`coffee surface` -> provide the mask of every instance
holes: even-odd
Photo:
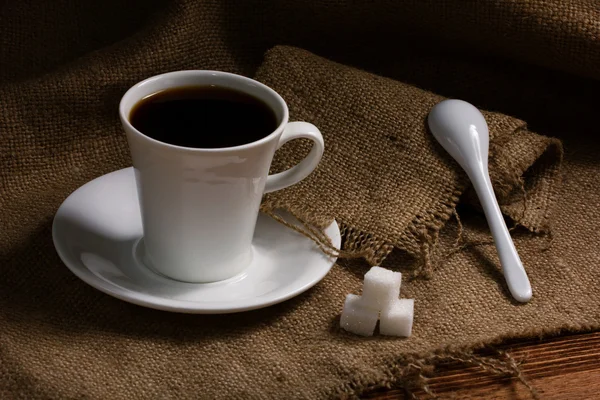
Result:
[[[261,139],[272,133],[277,128],[277,119],[274,111],[260,99],[245,93],[227,88],[212,86],[190,86],[159,91],[140,100],[132,109],[129,116],[131,124],[143,134],[164,143],[191,148],[223,148],[244,145]]]

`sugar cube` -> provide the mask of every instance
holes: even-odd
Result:
[[[375,309],[370,308],[363,303],[361,296],[348,294],[346,298],[341,316],[340,326],[347,331],[364,336],[372,336],[374,332],[379,316],[379,311]]]
[[[364,276],[363,296],[362,296],[364,304],[381,311],[388,306],[399,297],[402,274],[398,272],[395,272],[376,266],[370,269]]]
[[[407,337],[411,335],[414,313],[414,299],[395,299],[390,306],[381,311],[380,325],[379,329],[380,335],[401,336]]]

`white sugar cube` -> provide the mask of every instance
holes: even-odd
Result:
[[[379,331],[381,335],[400,336],[407,337],[411,335],[414,313],[414,299],[396,299],[390,306],[381,311],[380,324]]]
[[[376,326],[379,315],[379,311],[371,308],[365,305],[361,297],[353,294],[348,294],[346,298],[341,316],[340,326],[347,331],[364,336],[372,336]]]
[[[364,279],[363,293],[362,297],[365,304],[380,311],[389,306],[393,301],[398,299],[400,291],[402,273],[394,272],[377,266],[373,267],[365,274]]]

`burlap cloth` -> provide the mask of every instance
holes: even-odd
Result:
[[[593,1],[406,2],[244,2],[179,1],[85,2],[67,0],[48,3],[2,1],[0,5],[0,302],[0,399],[97,398],[107,399],[188,398],[322,398],[356,394],[371,386],[418,383],[426,366],[449,357],[459,357],[499,373],[517,374],[513,360],[501,354],[494,360],[471,356],[468,350],[508,338],[599,328],[600,322],[600,232],[600,200],[597,129],[594,118],[598,92],[599,10]],[[50,227],[54,212],[69,193],[88,180],[131,163],[116,112],[119,98],[130,85],[152,74],[184,68],[213,68],[253,75],[266,50],[277,44],[295,45],[342,63],[336,64],[303,51],[284,47],[271,50],[257,76],[285,95],[295,117],[319,124],[330,143],[345,132],[383,141],[376,154],[389,169],[378,169],[366,152],[358,161],[381,172],[368,187],[369,201],[385,197],[392,205],[362,213],[352,211],[365,192],[350,189],[328,202],[316,195],[311,199],[344,216],[344,224],[365,234],[387,252],[395,244],[383,265],[410,274],[430,259],[429,279],[405,280],[402,295],[417,299],[413,336],[408,339],[378,337],[361,339],[338,329],[339,315],[345,293],[358,293],[367,264],[360,260],[339,262],[319,285],[299,297],[267,309],[222,317],[169,314],[134,306],[106,296],[82,283],[63,266],[53,248]],[[465,187],[464,177],[423,132],[426,108],[441,98],[399,82],[409,83],[443,96],[463,98],[488,111],[493,136],[493,172],[506,214],[523,225],[513,231],[514,240],[528,271],[535,294],[530,304],[520,305],[510,301],[483,218],[467,189],[457,209],[464,226],[457,246],[459,227],[449,211]],[[410,152],[412,163],[428,159],[453,192],[450,198],[427,173],[428,163],[409,174],[400,169],[404,180],[390,182],[392,164],[404,162],[403,151]],[[423,239],[407,235],[416,215],[435,203],[444,207],[426,225]],[[303,214],[302,201],[286,202],[286,191],[267,199]],[[529,131],[521,120],[534,132],[562,139],[566,150],[558,185],[559,143]],[[346,170],[332,169],[346,177],[360,176],[345,159]],[[322,179],[332,158],[305,185]],[[360,72],[341,64],[353,65],[393,80]],[[368,212],[398,219],[367,220]],[[371,84],[380,84],[381,99],[376,98]],[[274,168],[286,163],[285,148]],[[337,139],[341,149],[358,149]],[[403,188],[419,188],[412,198]],[[389,115],[389,121],[370,118]]]
[[[267,212],[280,208],[285,209],[311,225],[324,228],[335,218],[344,233],[343,256],[364,256],[371,264],[378,264],[395,248],[426,259],[439,230],[452,214],[455,206],[467,186],[468,178],[436,142],[426,128],[427,113],[444,98],[414,87],[331,62],[302,50],[288,47],[278,47],[268,52],[256,78],[280,93],[289,103],[291,119],[311,121],[321,128],[327,147],[321,165],[309,178],[287,190],[273,193],[265,198],[262,209]],[[534,232],[547,232],[557,188],[562,148],[559,141],[534,134],[528,131],[523,121],[500,114],[484,112],[490,131],[490,174],[504,213]],[[279,172],[296,164],[309,152],[310,141],[295,141],[278,151],[271,170]]]

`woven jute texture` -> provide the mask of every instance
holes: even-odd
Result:
[[[503,0],[492,2],[422,1],[286,1],[73,1],[40,2],[7,0],[0,2],[0,399],[250,399],[327,398],[358,394],[372,386],[413,383],[412,369],[441,359],[468,351],[503,339],[600,328],[600,190],[596,115],[599,71],[599,9],[594,1]],[[400,169],[404,182],[391,182],[374,174],[367,188],[374,199],[385,194],[398,207],[351,214],[366,191],[335,192],[338,198],[285,202],[299,214],[301,205],[318,200],[337,213],[343,200],[346,232],[352,223],[382,243],[398,246],[385,259],[384,266],[410,274],[430,258],[430,279],[405,279],[401,296],[415,298],[414,335],[407,339],[385,337],[359,338],[339,329],[339,315],[346,293],[360,293],[362,275],[370,268],[364,260],[340,260],[322,282],[299,297],[266,309],[226,316],[179,315],[142,308],[116,300],[85,285],[67,270],[54,251],[50,228],[55,210],[74,189],[97,176],[131,164],[117,114],[118,101],[128,87],[147,76],[178,69],[219,69],[252,76],[265,58],[257,78],[268,81],[284,94],[296,119],[304,118],[320,126],[328,142],[353,152],[358,149],[337,137],[349,133],[368,142],[387,169],[380,168],[366,152],[357,157],[356,170],[341,154],[327,159],[307,184],[323,178],[327,171],[361,178],[360,162],[391,178],[393,162],[407,162],[400,151],[412,149],[409,161],[430,160],[445,182],[417,180],[430,165],[416,165],[414,176]],[[531,279],[535,297],[525,306],[511,301],[482,215],[460,171],[424,134],[424,115],[441,96],[463,98],[486,110],[494,136],[491,163],[494,181],[510,223],[520,222],[512,235]],[[441,216],[430,220],[440,229],[436,245],[433,231],[409,240],[407,228],[419,212],[429,213],[437,205],[443,208]],[[294,157],[284,147],[273,168],[281,168]],[[448,212],[462,190],[457,208],[463,229]],[[560,144],[549,137],[560,139],[566,148],[559,174]],[[394,219],[368,220],[369,213],[392,215]],[[266,200],[284,204],[286,192]],[[265,51],[279,44],[301,47],[320,56],[286,46]],[[419,188],[412,198],[401,188]],[[377,99],[371,85],[379,85],[382,97]],[[332,159],[348,167],[340,173]],[[396,220],[393,232],[382,229]],[[326,157],[336,154],[332,144]],[[380,193],[376,182],[389,190]],[[390,120],[371,119],[373,114]]]

